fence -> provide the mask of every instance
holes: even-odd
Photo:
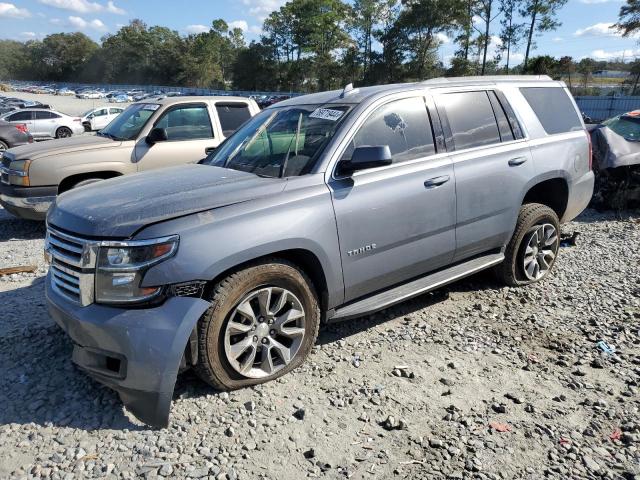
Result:
[[[203,88],[172,86],[150,85],[112,84],[88,84],[68,82],[48,82],[54,84],[56,89],[67,88],[75,90],[82,88],[100,89],[106,91],[133,91],[154,92],[158,91],[165,92],[179,92],[186,95],[216,95],[259,96],[263,95],[270,96],[282,96],[280,95],[295,96],[300,95],[299,93],[283,92],[252,91],[230,90],[224,90]],[[47,83],[35,81],[6,81],[14,86],[43,85]]]
[[[581,111],[595,121],[601,121],[620,114],[634,110],[640,109],[640,96],[621,96],[617,97],[613,96],[579,96],[574,98],[578,106]]]

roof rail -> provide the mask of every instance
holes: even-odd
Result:
[[[478,76],[456,77],[438,77],[423,81],[422,84],[432,84],[449,82],[454,83],[471,83],[486,82],[503,81],[501,82],[510,81],[554,81],[549,75],[490,75],[488,76]]]

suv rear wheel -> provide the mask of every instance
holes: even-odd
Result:
[[[556,260],[560,242],[560,227],[557,215],[551,208],[541,204],[533,203],[521,206],[515,231],[505,251],[505,261],[496,267],[497,276],[509,286],[521,286],[539,281],[546,277],[551,270]]]
[[[231,275],[216,285],[211,296],[212,305],[198,324],[199,353],[196,371],[207,382],[218,389],[237,389],[275,379],[289,372],[301,364],[312,349],[318,334],[320,315],[317,296],[310,280],[297,266],[283,259],[269,259],[250,266]]]

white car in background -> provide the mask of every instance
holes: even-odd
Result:
[[[76,93],[76,97],[82,99],[101,99],[105,97],[105,94],[101,92],[97,91],[85,91],[77,94]]]
[[[117,107],[103,106],[87,111],[82,117],[82,124],[86,131],[91,131],[100,130],[105,127],[123,111],[124,107]]]
[[[29,133],[36,139],[59,138],[65,138],[84,133],[84,128],[80,117],[73,117],[54,110],[44,109],[29,108],[8,113],[0,116],[0,119],[13,124],[25,124]]]

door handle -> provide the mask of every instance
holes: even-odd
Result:
[[[508,163],[510,167],[511,166],[518,166],[526,162],[527,161],[527,157],[523,156],[520,156],[510,159]]]
[[[432,188],[437,187],[442,185],[450,180],[450,176],[448,175],[443,175],[445,176],[440,176],[429,179],[424,182],[424,186],[427,188]]]
[[[211,153],[216,150],[217,147],[208,147],[206,148],[205,149],[205,154],[209,155]]]

